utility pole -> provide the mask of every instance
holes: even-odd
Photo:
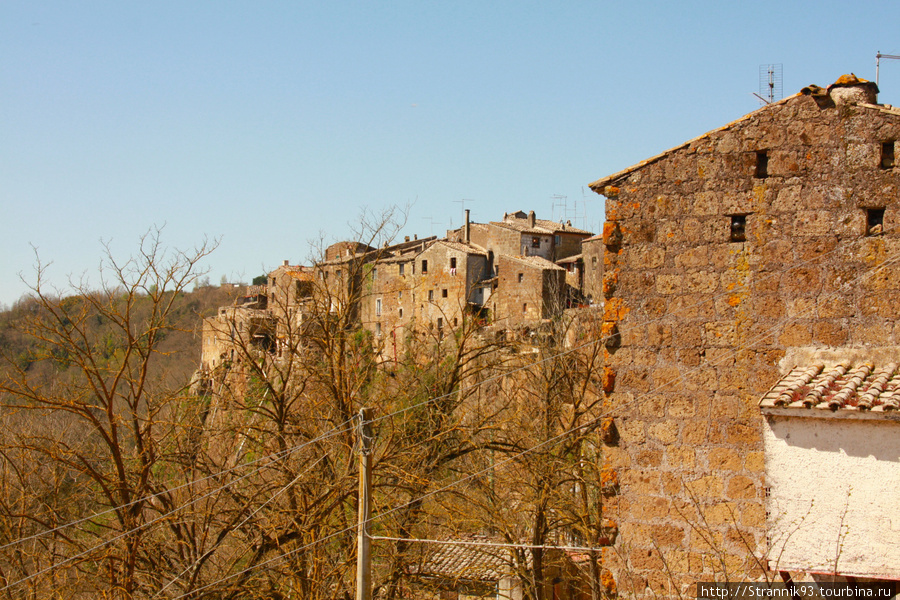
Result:
[[[370,540],[368,529],[368,523],[371,511],[371,501],[370,497],[371,487],[372,450],[374,439],[371,426],[373,408],[361,408],[358,417],[358,437],[360,461],[359,466],[358,526],[357,551],[357,579],[356,600],[372,600],[372,594]]]

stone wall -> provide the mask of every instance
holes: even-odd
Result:
[[[900,337],[895,321],[900,298],[898,169],[884,165],[883,154],[900,136],[900,111],[824,98],[821,91],[787,98],[630,169],[596,182],[590,187],[607,197],[602,284],[608,369],[604,383],[618,436],[611,436],[605,452],[606,479],[616,482],[618,492],[606,499],[605,513],[619,524],[619,537],[604,558],[620,594],[692,595],[695,581],[758,579],[766,552],[765,480],[759,399],[779,378],[778,362],[790,347],[807,346],[895,345]],[[870,209],[884,209],[882,226],[871,222],[879,216]]]

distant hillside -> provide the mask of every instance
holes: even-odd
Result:
[[[200,332],[203,317],[213,316],[219,306],[229,304],[240,290],[231,286],[205,287],[178,294],[174,302],[171,321],[174,329],[167,332],[160,346],[161,354],[156,362],[157,375],[163,377],[169,385],[185,385],[199,364],[200,352]],[[47,384],[70,368],[68,357],[49,352],[47,344],[29,331],[29,321],[41,315],[37,301],[24,296],[9,310],[0,311],[0,369],[18,368],[26,370],[30,377],[44,377]],[[125,346],[118,338],[121,334],[103,318],[91,313],[83,297],[71,296],[59,300],[70,308],[85,305],[84,327],[88,338],[102,345],[101,356],[112,357]],[[136,310],[149,309],[149,302],[144,306],[139,300]]]

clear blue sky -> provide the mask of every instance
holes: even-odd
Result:
[[[535,209],[540,217],[561,217],[553,196],[565,196],[570,218],[594,231],[602,221],[603,202],[586,184],[757,109],[760,64],[782,63],[785,97],[812,83],[827,85],[846,72],[874,80],[876,51],[900,55],[900,2],[727,2],[501,2],[497,1],[283,2],[54,2],[3,0],[0,13],[0,303],[10,304],[26,290],[18,275],[33,281],[34,246],[51,265],[50,278],[62,286],[68,273],[96,272],[105,239],[120,257],[133,253],[140,235],[155,225],[165,225],[164,242],[183,249],[206,237],[221,237],[221,245],[207,262],[212,280],[246,281],[285,260],[304,263],[310,255],[309,240],[346,238],[359,211],[412,203],[404,233],[427,235],[460,225],[462,198],[477,222],[499,219],[504,211]],[[900,105],[900,61],[882,61],[880,101]]]

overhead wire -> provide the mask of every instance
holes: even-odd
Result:
[[[528,448],[509,456],[502,461],[453,481],[437,489],[421,494],[406,502],[373,516],[364,523],[365,526],[374,521],[399,511],[411,505],[448,490],[460,484],[505,466],[524,456],[588,427],[616,412],[637,406],[648,398],[684,379],[685,376],[697,371],[702,367],[698,366],[681,373],[679,377],[665,382],[625,403],[611,408],[586,422],[540,442]],[[272,564],[327,540],[357,529],[359,524],[330,533],[326,536],[268,560],[231,574],[177,597],[171,600],[181,600],[189,595],[202,591],[256,569]],[[785,325],[805,317],[816,307],[810,306],[794,315],[783,318],[770,328],[731,351],[726,357],[732,357],[783,329]],[[870,268],[844,284],[848,286],[869,277],[875,273],[900,260],[900,251],[879,264]],[[801,261],[764,277],[760,281],[775,275],[779,276],[815,260],[821,259],[838,249],[836,248],[805,261]],[[747,283],[713,296],[716,297],[733,294],[735,290],[751,285]],[[539,363],[574,351],[570,349],[525,367],[529,368]],[[418,540],[410,538],[397,541],[441,543],[441,540]],[[602,342],[606,339],[602,336],[577,348],[583,348],[589,345]],[[823,295],[826,297],[839,295],[840,289]],[[696,307],[711,301],[710,297],[697,303]],[[633,327],[644,326],[649,323],[643,322]],[[670,315],[668,313],[662,317],[650,321],[658,320]],[[408,407],[396,412],[402,412],[412,407]],[[584,551],[591,551],[596,549],[585,548]],[[714,367],[719,362],[711,362]],[[419,404],[425,404],[433,399]]]

